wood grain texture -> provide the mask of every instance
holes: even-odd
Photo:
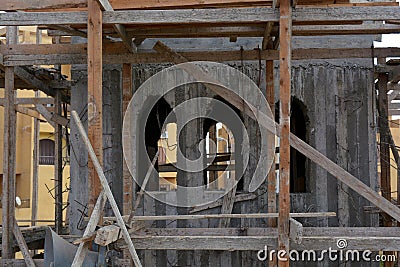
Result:
[[[102,58],[98,51],[102,51],[102,12],[99,5],[96,0],[89,0],[88,5],[89,15],[87,24],[88,28],[88,45],[87,49],[88,57],[88,137],[94,148],[96,156],[101,164],[103,164],[103,148],[102,135],[103,131],[102,126]],[[89,199],[88,203],[89,211],[92,210],[101,191],[101,186],[98,175],[94,167],[93,162],[89,161],[88,164],[88,171]]]
[[[291,42],[292,34],[291,30],[292,24],[292,13],[290,0],[280,0],[280,28],[279,37],[280,49],[279,58],[280,80],[279,94],[280,100],[280,114],[279,119],[281,132],[280,133],[279,158],[279,194],[278,209],[279,213],[278,222],[278,248],[287,252],[285,256],[286,261],[278,261],[278,267],[289,266],[289,238],[290,228],[289,224],[290,202],[290,143],[289,139],[290,131],[290,113],[291,91]]]

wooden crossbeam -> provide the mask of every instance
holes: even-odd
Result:
[[[138,249],[171,250],[208,250],[231,251],[241,251],[245,250],[252,251],[256,251],[267,248],[270,249],[277,249],[277,237],[268,235],[252,236],[152,236],[147,235],[143,236],[132,236],[132,239]],[[341,236],[341,238],[346,239],[348,245],[345,250],[356,250],[361,251],[365,250],[378,251],[398,251],[400,248],[400,238],[391,236],[389,237],[373,237],[362,235],[358,237]],[[327,250],[331,247],[333,249],[337,248],[336,244],[338,239],[333,235],[327,235],[323,236],[303,236],[301,244],[297,244],[293,241],[290,242],[291,249],[300,251],[309,250],[317,250],[315,251]],[[126,247],[120,241],[116,246],[120,249]]]
[[[198,38],[221,37],[228,37],[232,36],[243,37],[263,37],[266,41],[270,35],[275,35],[278,31],[278,26],[272,26],[273,22],[268,22],[266,28],[263,24],[250,25],[214,27],[210,26],[206,27],[205,26],[169,27],[168,28],[162,27],[155,28],[151,27],[144,28],[140,27],[134,27],[126,28],[127,34],[135,37],[134,44],[139,45],[143,42],[145,38]],[[356,25],[348,24],[346,25],[304,25],[306,26],[297,25],[293,26],[293,36],[312,36],[335,35],[355,35],[378,34],[400,33],[400,25],[382,24],[366,24]],[[78,36],[82,36],[86,37],[86,33],[79,30],[64,30],[48,30],[48,34],[52,36],[63,36],[67,35]],[[104,29],[103,33],[111,36],[115,35],[114,30]],[[50,28],[62,27],[54,25]]]
[[[128,50],[131,52],[134,52],[132,40],[127,34],[125,26],[124,26],[120,24],[114,24],[113,26],[116,31]],[[108,0],[96,0],[101,6],[103,10],[108,11],[114,11],[113,7],[112,6]]]
[[[86,44],[63,45],[61,52],[57,52],[58,48],[54,48],[47,46],[37,46],[33,44],[31,48],[23,47],[17,48],[19,54],[12,53],[8,55],[4,55],[4,66],[18,66],[29,65],[52,64],[87,64]],[[221,62],[248,60],[278,60],[278,50],[265,50],[261,51],[249,50],[240,51],[240,49],[235,51],[210,51],[180,52],[179,54],[191,61],[200,61],[198,60]],[[312,49],[293,49],[292,54],[292,60],[313,59],[330,59],[353,58],[371,58],[371,49],[367,48],[354,48],[336,49],[314,48]],[[113,45],[104,50],[103,57],[104,64],[139,63],[168,63],[172,60],[163,53],[145,52],[133,53],[121,53],[117,51],[123,46]],[[400,48],[375,48],[374,53],[376,57],[396,57],[400,56]],[[35,48],[37,49],[37,54],[30,50]],[[387,67],[381,71],[390,71]],[[54,92],[47,90],[51,96]],[[41,87],[44,90],[48,87]],[[46,53],[45,49],[48,49],[48,53]]]
[[[107,11],[103,11],[103,24],[131,24],[144,26],[149,25],[198,24],[237,24],[261,22],[277,22],[279,19],[279,10],[275,8],[242,8],[220,9],[193,9],[171,10],[141,10]],[[343,22],[358,21],[375,21],[398,20],[400,13],[400,7],[385,6],[375,7],[358,7],[338,7],[316,8],[296,8],[293,12],[293,22],[313,23],[320,22],[336,22],[341,25]],[[18,26],[41,25],[79,25],[86,24],[88,12],[84,11],[79,12],[24,12],[0,13],[0,26]]]

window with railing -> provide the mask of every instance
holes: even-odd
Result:
[[[39,141],[39,164],[42,165],[54,165],[55,147],[55,143],[53,140],[47,139],[43,139]]]

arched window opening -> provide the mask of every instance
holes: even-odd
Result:
[[[207,185],[207,189],[214,190],[222,190],[226,188],[229,182],[233,181],[235,174],[235,166],[234,151],[235,143],[233,135],[228,127],[222,123],[209,119],[207,119],[204,124],[206,136],[207,169],[205,171],[205,184]]]
[[[47,139],[43,139],[39,141],[39,164],[42,165],[54,165],[55,149],[55,143],[53,140]]]
[[[290,155],[290,193],[303,193],[307,192],[306,165],[307,158],[295,149],[291,148]],[[307,129],[307,125],[306,108],[300,100],[293,98],[291,105],[291,111],[290,124],[291,132],[301,139],[301,140],[306,141]]]

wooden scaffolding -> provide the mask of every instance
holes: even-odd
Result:
[[[387,117],[398,112],[396,108],[388,106],[387,91],[393,89],[397,96],[400,72],[396,62],[386,63],[386,57],[400,57],[400,48],[334,48],[291,49],[292,36],[356,35],[400,33],[400,8],[396,2],[379,2],[351,3],[346,1],[278,0],[205,0],[175,1],[71,0],[36,1],[30,0],[7,0],[0,8],[5,13],[0,13],[0,26],[6,26],[7,43],[0,46],[0,67],[4,82],[4,136],[2,234],[2,264],[21,262],[14,259],[13,244],[14,235],[23,254],[26,265],[33,266],[41,262],[32,259],[15,219],[14,192],[15,181],[16,111],[36,117],[43,116],[55,126],[57,136],[61,137],[62,127],[69,123],[61,115],[61,103],[69,103],[69,92],[57,88],[68,88],[65,81],[45,82],[26,70],[27,66],[38,65],[59,65],[88,64],[88,104],[94,107],[88,109],[89,122],[87,136],[84,128],[79,128],[91,158],[88,165],[90,186],[89,207],[91,214],[84,236],[74,243],[80,244],[74,263],[76,267],[82,263],[90,241],[94,239],[93,233],[101,218],[105,200],[110,201],[126,244],[120,243],[121,247],[128,248],[133,261],[140,266],[135,249],[218,250],[258,250],[265,246],[288,251],[293,248],[300,250],[334,246],[336,241],[333,237],[342,237],[348,240],[348,249],[387,251],[400,251],[400,228],[330,227],[304,227],[295,220],[295,216],[330,216],[330,213],[290,214],[290,146],[323,168],[344,184],[368,200],[375,209],[400,222],[400,209],[390,199],[390,195],[378,193],[299,138],[290,133],[291,60],[317,59],[372,58],[379,58],[376,67],[377,84],[379,91],[379,112],[381,116]],[[279,192],[279,202],[275,194],[275,170],[268,177],[268,214],[231,214],[236,195],[228,194],[220,204],[223,212],[217,215],[133,216],[134,221],[151,220],[215,218],[269,218],[269,228],[249,228],[246,235],[240,235],[240,229],[217,228],[213,229],[142,229],[129,233],[126,227],[126,218],[120,214],[128,215],[134,207],[127,205],[119,212],[101,168],[103,146],[102,139],[102,78],[103,64],[123,64],[123,82],[124,110],[132,95],[132,81],[131,64],[142,63],[179,63],[201,60],[222,62],[260,59],[266,62],[267,96],[270,106],[274,106],[274,83],[273,60],[279,60],[280,88],[280,126],[262,113],[256,119],[268,130],[279,129],[277,133],[280,137]],[[259,51],[251,50],[176,52],[161,42],[157,42],[152,51],[140,51],[140,45],[147,38],[196,38],[200,37],[228,37],[234,40],[239,37],[263,37],[262,46]],[[18,44],[17,27],[27,25],[46,29],[55,36],[78,36],[87,38],[87,43]],[[18,80],[24,82],[24,86],[40,90],[54,97],[55,108],[53,114],[49,113],[37,99],[23,100],[14,97]],[[381,150],[388,154],[390,143],[394,149],[387,123],[382,122],[381,129],[387,129],[381,135],[386,141],[381,143]],[[215,92],[231,103],[241,103],[234,97],[215,87]],[[56,207],[56,228],[62,228],[62,206]],[[125,174],[124,181],[127,188],[131,188],[129,174]],[[27,103],[36,105],[34,111],[20,106]],[[192,75],[199,77],[205,74],[194,68]],[[124,198],[131,199],[135,197],[128,189]],[[79,116],[72,112],[71,116],[79,126]],[[289,261],[278,261],[279,266],[289,266]],[[382,186],[388,189],[387,178],[383,178]],[[390,167],[382,163],[382,174]],[[250,111],[238,104],[238,108],[245,113]]]

